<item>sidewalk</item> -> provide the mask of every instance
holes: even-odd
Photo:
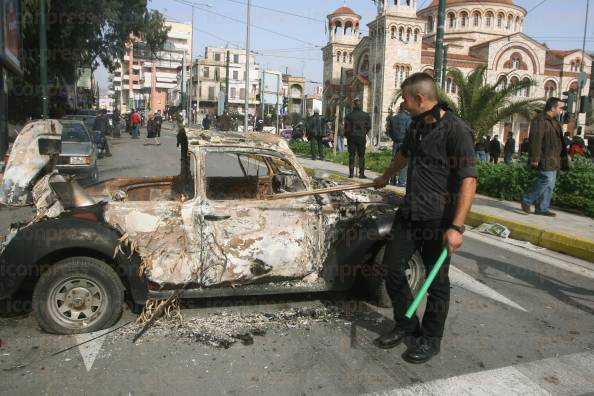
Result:
[[[516,239],[530,242],[536,245],[586,260],[594,263],[594,219],[584,216],[577,215],[555,209],[557,217],[553,218],[535,215],[527,215],[521,210],[518,202],[504,201],[481,195],[476,195],[471,211],[467,219],[467,224],[474,227],[484,223],[497,223],[507,226],[511,231],[510,237]],[[341,176],[348,176],[348,167],[338,164],[325,161],[314,161],[304,158],[298,158],[303,166],[316,170],[316,175],[320,176],[326,173],[335,174]],[[404,188],[389,186],[386,189],[398,195],[403,196],[405,192]],[[366,175],[372,179],[380,175],[374,172],[366,171]],[[361,182],[361,179],[352,179],[357,182]]]

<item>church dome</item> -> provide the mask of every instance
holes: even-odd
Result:
[[[480,3],[492,3],[510,5],[514,5],[512,0],[486,0],[484,1],[480,1]],[[477,2],[477,0],[446,0],[446,5],[460,4],[465,3],[473,2]],[[439,0],[433,0],[430,6],[428,7],[438,6],[439,4]]]
[[[334,11],[331,15],[346,15],[344,14],[353,15],[357,15],[351,8],[344,6],[342,6]]]

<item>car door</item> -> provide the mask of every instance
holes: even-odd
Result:
[[[248,149],[220,147],[202,148],[200,157],[202,177],[200,193],[203,204],[199,208],[200,226],[197,231],[203,241],[204,255],[201,282],[204,286],[249,284],[257,281],[299,279],[309,276],[316,277],[322,261],[319,246],[320,208],[313,196],[278,200],[266,200],[267,196],[290,190],[306,190],[306,185],[290,162],[277,156],[273,152],[257,151],[252,148]],[[289,174],[283,174],[275,164],[282,164]]]

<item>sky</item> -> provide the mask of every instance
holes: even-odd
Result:
[[[257,61],[263,69],[285,70],[294,75],[303,75],[308,82],[306,92],[311,93],[315,85],[322,85],[323,66],[321,48],[327,43],[328,37],[325,28],[326,16],[339,7],[345,4],[362,16],[362,24],[368,24],[375,16],[376,8],[371,0],[301,0],[297,1],[261,0],[251,0],[251,48],[258,53]],[[514,4],[524,7],[528,11],[523,32],[553,49],[581,49],[586,11],[586,0],[520,0],[514,0]],[[210,7],[196,5],[194,16],[194,55],[203,55],[205,46],[228,46],[232,48],[245,48],[246,38],[246,0],[200,0],[203,5],[209,3]],[[191,0],[149,0],[149,8],[159,10],[170,20],[190,23],[192,19],[192,7],[183,3]],[[589,15],[589,24],[586,39],[586,51],[594,53],[594,2],[591,3]],[[101,93],[106,93],[108,72],[101,66],[97,72]],[[418,9],[425,8],[432,0],[418,0]],[[287,13],[274,12],[263,8],[282,10]],[[192,1],[198,5],[199,0]]]

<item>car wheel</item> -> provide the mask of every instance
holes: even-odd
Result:
[[[42,274],[34,289],[32,301],[33,310],[40,327],[46,332],[58,334],[71,334],[92,332],[111,327],[117,322],[122,313],[124,302],[124,286],[115,271],[108,265],[102,261],[88,257],[74,257],[59,261]]]
[[[405,271],[412,294],[416,296],[422,285],[425,280],[426,271],[424,263],[422,257],[418,251],[413,254],[408,263]]]
[[[93,182],[97,182],[99,178],[99,173],[97,164],[96,163],[90,175],[89,176],[90,181]]]

